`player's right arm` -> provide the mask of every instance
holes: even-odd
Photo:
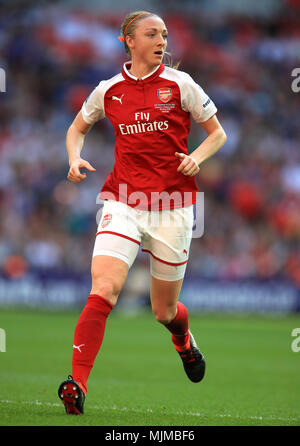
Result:
[[[81,110],[77,115],[67,132],[66,139],[66,147],[69,159],[69,164],[70,168],[67,176],[68,180],[77,183],[82,182],[86,177],[86,173],[81,173],[80,169],[84,168],[92,172],[97,170],[87,161],[81,158],[80,154],[83,147],[85,137],[91,128],[93,124],[88,124],[83,118]]]

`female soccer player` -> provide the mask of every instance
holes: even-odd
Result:
[[[221,148],[226,140],[226,135],[216,116],[217,109],[212,101],[187,73],[165,66],[162,62],[167,47],[167,29],[163,20],[155,14],[145,11],[130,13],[123,22],[119,39],[123,42],[130,61],[125,63],[121,73],[108,80],[101,81],[86,100],[67,133],[66,142],[70,168],[67,179],[78,184],[87,178],[80,170],[84,168],[92,172],[96,170],[89,162],[80,157],[86,135],[95,122],[106,117],[111,121],[115,132],[115,164],[99,195],[104,201],[103,212],[96,236],[91,267],[92,289],[75,328],[71,376],[59,386],[58,393],[68,414],[82,414],[87,390],[87,380],[103,340],[107,317],[115,305],[140,247],[150,254],[150,271],[151,275],[150,296],[154,317],[170,331],[173,343],[182,360],[186,374],[193,383],[203,380],[205,369],[205,361],[189,329],[188,311],[184,305],[178,301],[188,258],[193,222],[193,206],[196,200],[197,189],[194,176],[199,172],[199,165]],[[190,126],[190,115],[207,132],[207,137],[192,154],[188,154],[187,142]]]

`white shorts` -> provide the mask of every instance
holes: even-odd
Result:
[[[176,209],[156,211],[148,211],[136,209],[118,201],[105,199],[100,222],[98,228],[93,252],[93,256],[104,255],[116,257],[127,263],[131,267],[141,246],[143,251],[150,253],[150,271],[152,276],[158,279],[169,281],[178,280],[184,278],[192,235],[193,219],[193,205]]]

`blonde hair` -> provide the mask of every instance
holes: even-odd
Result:
[[[130,50],[126,42],[126,35],[133,36],[138,23],[143,19],[147,17],[154,16],[156,16],[156,14],[151,13],[147,11],[134,11],[127,15],[123,22],[121,26],[121,34],[123,37],[124,41],[124,45],[126,53],[130,56]]]
[[[157,14],[146,11],[134,11],[127,15],[123,22],[121,26],[121,33],[122,39],[126,53],[131,56],[130,50],[126,42],[126,35],[133,37],[138,23],[142,20],[147,17],[153,16],[161,18]],[[165,52],[165,56],[167,56],[167,61],[164,61],[164,64],[172,68],[177,69],[180,63],[181,62],[174,63],[171,55],[169,52]]]

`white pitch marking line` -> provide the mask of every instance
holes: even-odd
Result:
[[[215,414],[214,416],[218,418],[232,418],[241,419],[266,420],[291,421],[298,421],[298,418],[291,418],[268,416],[269,417],[255,416],[249,416],[226,414]],[[125,407],[121,408],[114,406],[89,406],[90,409],[101,410],[127,411],[131,412],[142,413],[153,413],[153,409],[148,409],[142,410],[133,408],[129,408]],[[42,402],[37,400],[35,401],[24,401],[20,402],[9,400],[0,400],[0,403],[11,404],[17,404],[34,405],[56,407],[60,407],[63,406],[59,403]],[[198,412],[184,412],[181,411],[177,412],[169,412],[169,415],[185,415],[199,417],[204,417],[208,416],[207,414]]]

